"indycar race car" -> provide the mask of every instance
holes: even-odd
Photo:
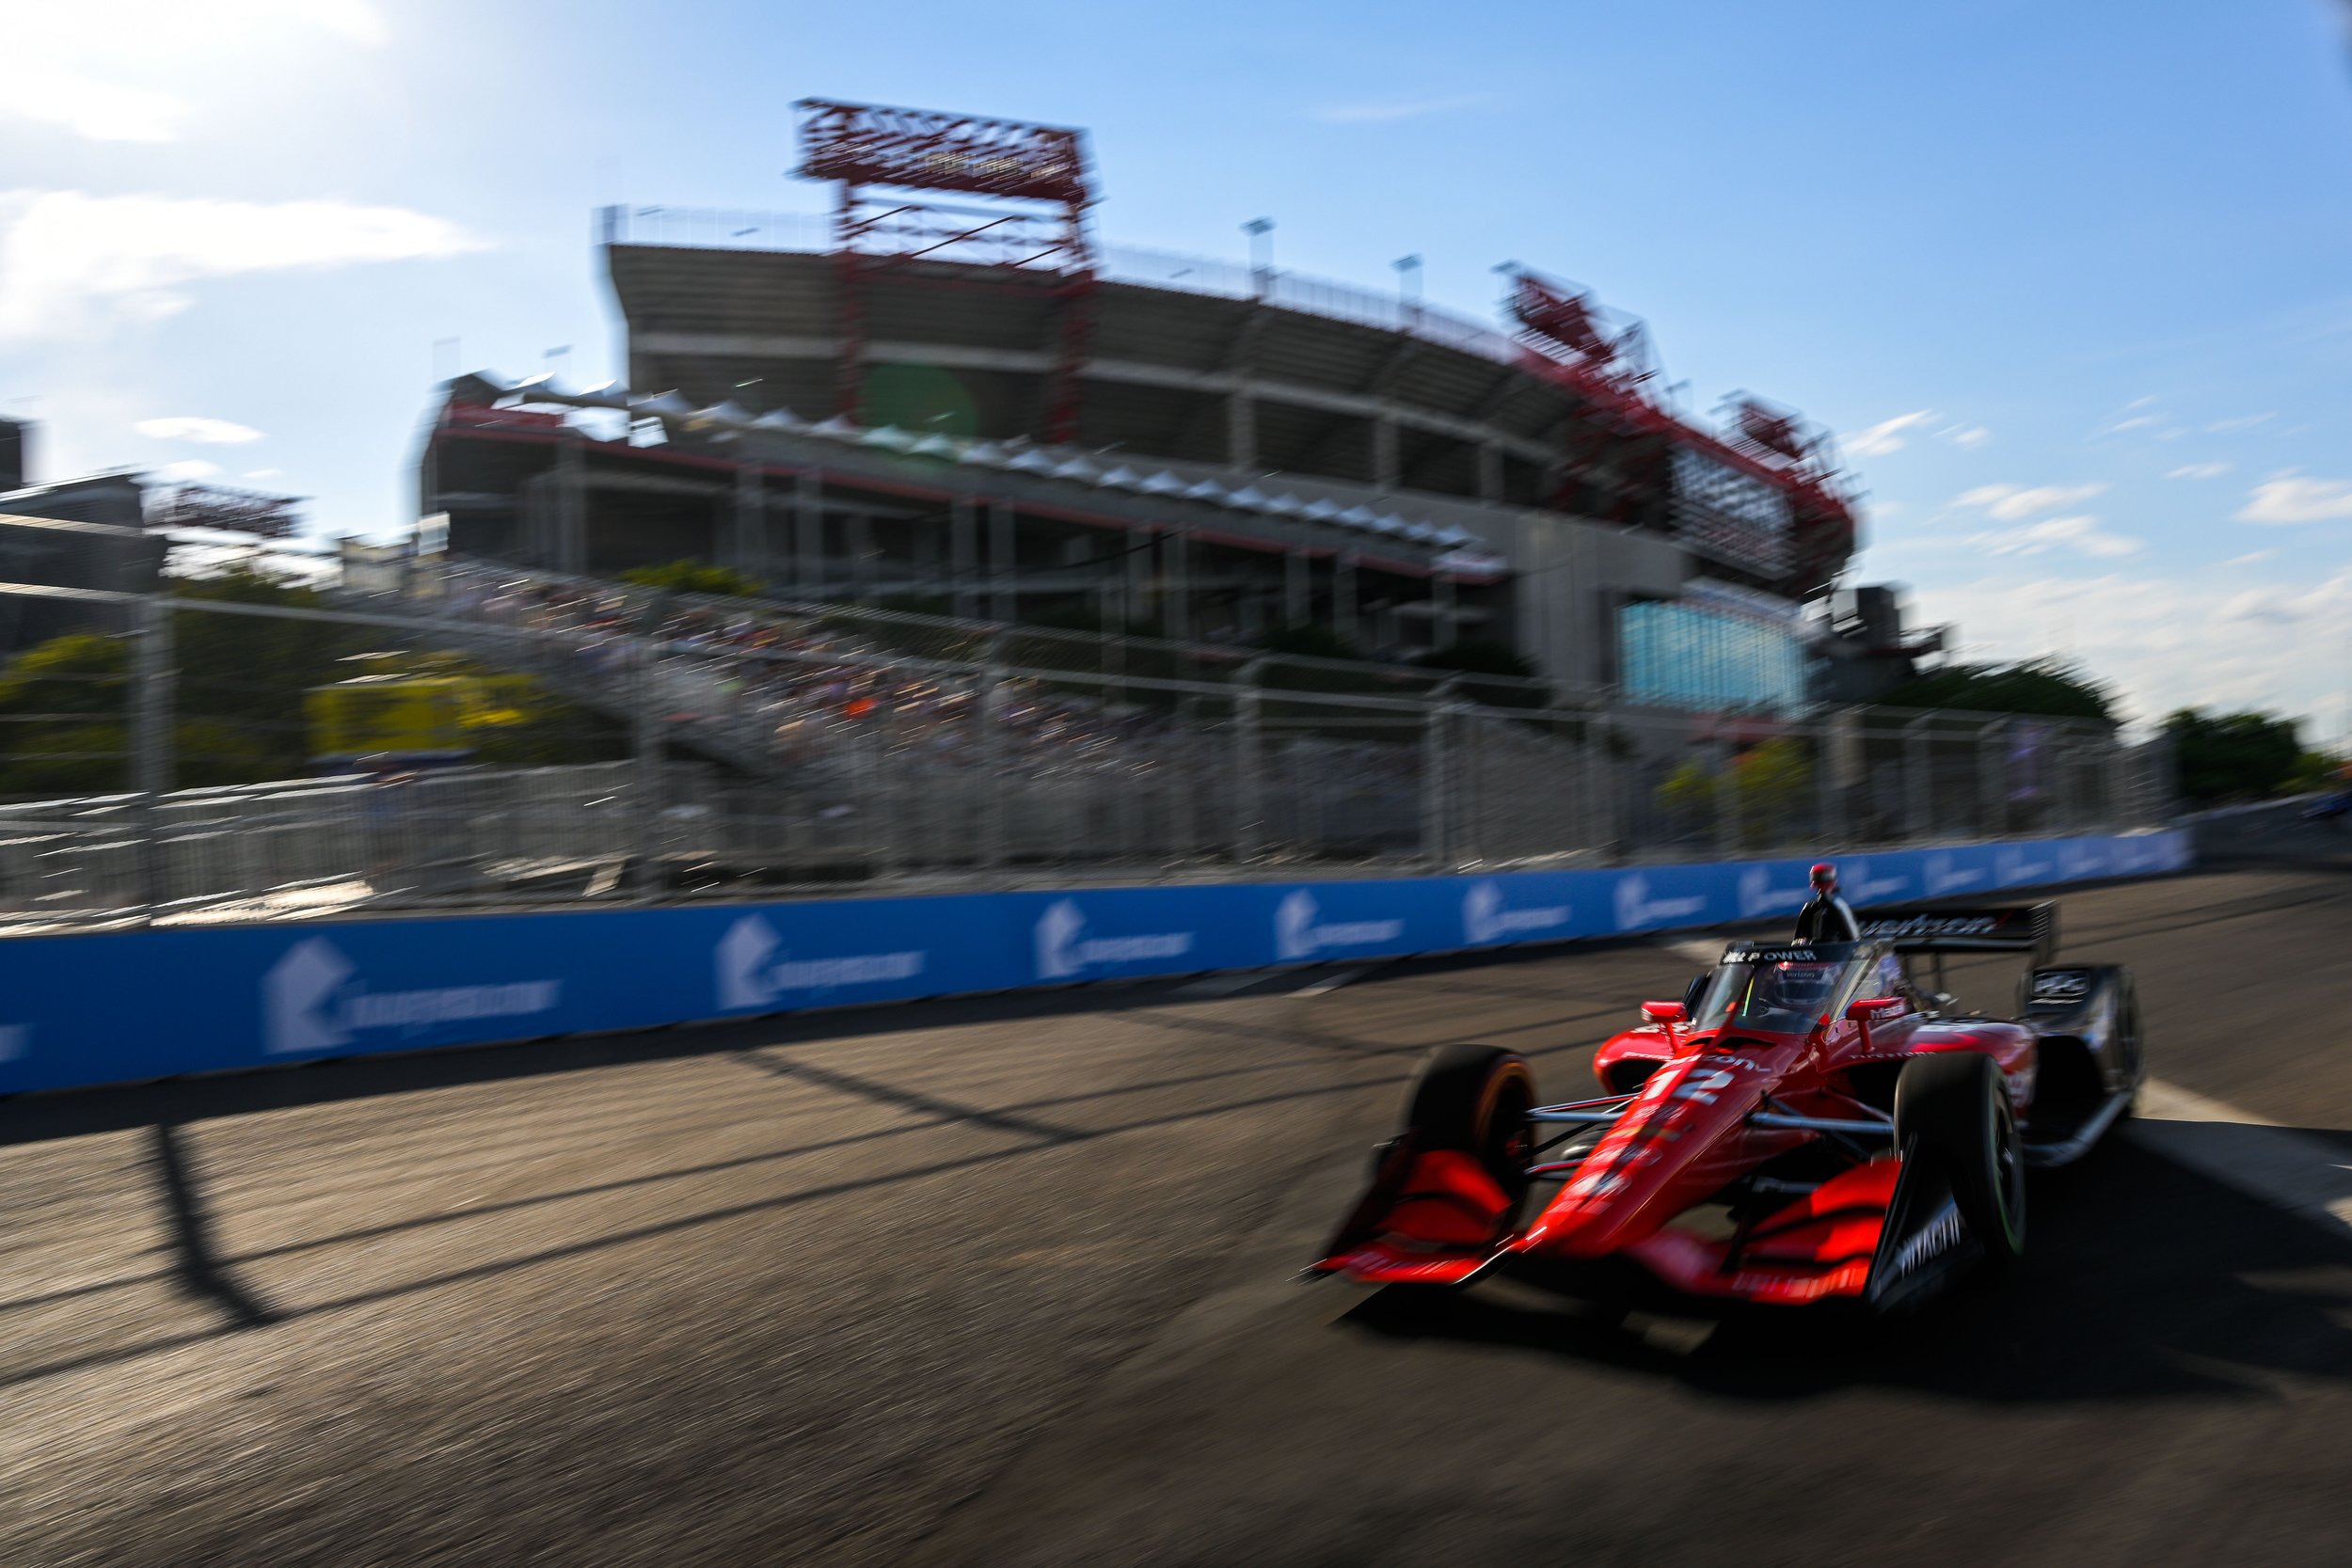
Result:
[[[1468,1043],[1438,1048],[1415,1076],[1399,1134],[1376,1151],[1371,1184],[1309,1273],[1382,1284],[1462,1285],[1494,1272],[1624,1259],[1684,1292],[1782,1305],[1847,1298],[1882,1311],[1919,1302],[1979,1266],[2001,1272],[2016,1262],[2026,1243],[2026,1168],[2077,1160],[2128,1110],[2145,1073],[2132,975],[2120,965],[2057,966],[2055,905],[1965,911],[1892,911],[1865,919],[1858,942],[1735,942],[1681,1000],[1643,1003],[1644,1024],[1608,1039],[1594,1060],[1605,1096],[1553,1105],[1540,1102],[1528,1061],[1511,1051]],[[2015,1021],[1952,1013],[1944,954],[2014,953],[2027,958]]]

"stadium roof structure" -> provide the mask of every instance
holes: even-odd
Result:
[[[1856,530],[1825,442],[1786,412],[1745,399],[1729,434],[1704,429],[1659,403],[1637,330],[1605,323],[1587,296],[1528,272],[1517,274],[1512,301],[1518,335],[1388,295],[1192,258],[1109,248],[1088,292],[1084,355],[1070,356],[1061,275],[925,257],[858,275],[854,311],[836,258],[820,248],[757,248],[689,213],[611,208],[605,213],[605,264],[628,327],[628,376],[703,406],[729,400],[818,416],[858,407],[857,422],[1004,441],[1049,436],[1069,386],[1067,447],[1148,475],[1158,463],[1210,464],[1269,495],[1295,478],[1325,478],[1412,498],[1549,510],[1673,535],[1730,577],[1802,599],[1826,589],[1853,551]],[[805,228],[751,226],[792,247],[814,243]]]

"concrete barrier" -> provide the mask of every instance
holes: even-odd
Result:
[[[993,893],[67,935],[0,941],[0,1092],[63,1088],[373,1053],[640,1028],[829,1006],[1057,986],[1103,979],[1376,958],[1703,927],[1791,915],[1807,895],[1805,861],[1764,861],[1480,876]],[[2176,871],[2189,863],[2185,834],[2164,832],[1838,855],[1847,896],[1862,906]]]

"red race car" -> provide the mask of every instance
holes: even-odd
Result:
[[[1513,1266],[1627,1259],[1685,1292],[1784,1305],[1850,1297],[1879,1310],[1916,1302],[1978,1266],[2006,1270],[2026,1244],[2026,1167],[2078,1159],[2127,1110],[2144,1074],[2133,980],[2121,966],[2054,967],[2055,905],[1986,910],[1883,912],[1865,922],[1861,942],[1830,943],[1735,942],[1680,1002],[1645,1002],[1645,1023],[1607,1041],[1594,1061],[1604,1097],[1544,1105],[1523,1056],[1482,1044],[1442,1046],[1422,1064],[1409,1093],[1402,1132],[1377,1151],[1372,1182],[1309,1274],[1382,1284],[1459,1285]],[[1947,952],[2009,952],[2029,957],[2015,1021],[1955,1014],[1942,983]]]

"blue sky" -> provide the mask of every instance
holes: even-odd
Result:
[[[811,94],[991,112],[1089,127],[1104,190],[1105,240],[1241,257],[1241,221],[1271,214],[1279,266],[1385,287],[1393,257],[1422,254],[1431,300],[1489,316],[1498,261],[1519,259],[1647,319],[1665,369],[1701,410],[1741,387],[1792,404],[1839,432],[1868,510],[1861,578],[1910,583],[1925,618],[1956,622],[1972,657],[2072,652],[2147,714],[2189,702],[2275,707],[2344,732],[2352,663],[2352,51],[2333,0],[1956,0],[1935,7],[1834,3],[1103,5],[457,4],[436,0],[208,0],[207,5],[0,0],[13,55],[0,111],[0,411],[40,419],[50,476],[137,463],[306,495],[320,531],[388,533],[410,520],[409,462],[442,340],[459,339],[463,365],[528,373],[558,344],[576,382],[612,373],[618,333],[593,266],[589,210],[600,200],[816,212],[821,192],[791,180],[791,100]]]

